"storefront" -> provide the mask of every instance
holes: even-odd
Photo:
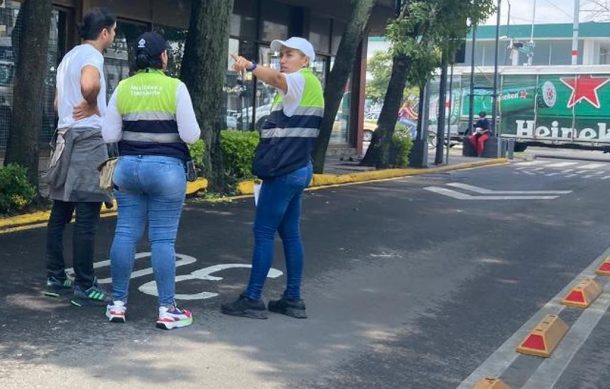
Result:
[[[190,0],[63,0],[54,2],[49,49],[49,72],[45,83],[43,127],[40,142],[46,143],[53,132],[56,120],[52,105],[56,67],[63,55],[78,42],[76,30],[77,22],[86,10],[95,6],[106,6],[118,16],[117,35],[113,46],[104,53],[108,91],[110,95],[121,79],[129,75],[134,43],[138,35],[145,31],[158,31],[168,39],[172,48],[169,73],[178,77],[186,39],[190,10]],[[230,23],[229,53],[239,53],[265,66],[278,66],[278,54],[270,51],[269,44],[274,39],[284,39],[294,35],[307,37],[316,49],[316,60],[312,67],[323,84],[332,66],[349,13],[347,0],[333,2],[288,0],[235,0]],[[231,61],[228,57],[223,98],[225,105],[226,129],[257,130],[269,113],[273,90],[250,77],[243,79],[230,68]],[[3,0],[0,6],[0,149],[6,148],[12,101],[12,79],[17,48],[15,43],[20,32],[18,19],[20,2],[15,0]],[[331,137],[331,144],[338,148],[359,149],[362,130],[361,120],[355,120],[362,116],[366,46],[361,46],[353,71],[345,88],[344,100],[340,106]],[[382,27],[386,18],[391,14],[393,1],[380,1],[374,10],[376,24]]]

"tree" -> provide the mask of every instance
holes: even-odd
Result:
[[[366,81],[366,91],[365,93],[367,98],[375,103],[379,103],[383,101],[389,82],[391,74],[391,69],[392,57],[390,53],[386,51],[378,51],[367,61],[367,72],[371,74],[371,79]]]
[[[196,115],[202,130],[202,137],[206,145],[204,156],[204,174],[210,181],[210,189],[217,191],[225,191],[224,165],[220,145],[220,132],[224,124],[222,109],[223,101],[217,97],[222,95],[228,53],[229,25],[234,1],[224,0],[193,0],[192,4],[189,29],[185,45],[184,55],[181,68],[181,78],[185,83],[190,91]]]
[[[364,36],[367,25],[375,0],[353,0],[352,5],[353,10],[349,22],[344,31],[337,52],[333,67],[327,79],[324,91],[325,110],[321,125],[320,132],[314,154],[314,172],[319,173],[323,172],[326,153],[335,120],[344,92],[345,86],[351,73],[356,55],[356,51]]]
[[[581,9],[581,13],[582,12],[586,13],[587,20],[594,21],[606,21],[610,20],[610,0],[588,0],[585,4],[589,6],[587,9]]]
[[[44,94],[44,88],[48,67],[48,59],[47,55],[52,12],[52,0],[25,0],[21,5],[20,13],[22,30],[18,39],[18,52],[13,93],[13,107],[12,118],[4,164],[16,163],[28,168],[28,178],[34,186],[38,187],[39,142],[43,113],[43,99],[39,98]]]
[[[384,98],[384,102],[371,143],[361,164],[381,168],[387,167],[390,147],[405,86],[407,82],[422,88],[432,76],[434,71],[440,64],[440,54],[445,47],[449,53],[454,53],[460,41],[467,33],[466,19],[470,18],[474,25],[484,19],[494,11],[494,0],[474,0],[457,2],[453,0],[406,0],[401,6],[397,17],[388,25],[387,36],[392,45],[393,62],[390,82]]]

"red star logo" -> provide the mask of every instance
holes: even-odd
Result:
[[[571,108],[581,101],[585,100],[598,109],[600,108],[599,98],[597,92],[599,88],[608,82],[610,78],[606,77],[593,77],[590,75],[580,75],[577,79],[571,78],[561,78],[560,80],[573,91],[568,102],[567,108]]]

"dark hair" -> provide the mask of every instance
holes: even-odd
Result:
[[[147,53],[141,52],[137,54],[135,61],[136,65],[136,71],[148,68],[162,69],[163,65],[160,57],[152,59]]]
[[[480,113],[479,111],[479,115],[480,117],[484,117],[486,116],[486,112],[485,111],[481,111]]]
[[[79,34],[82,39],[87,40],[96,40],[104,29],[113,27],[116,22],[116,18],[108,9],[100,7],[95,7],[88,10],[83,17],[82,23],[79,26]]]

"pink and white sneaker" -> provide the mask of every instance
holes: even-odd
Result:
[[[193,320],[191,311],[185,309],[181,309],[175,306],[160,306],[159,309],[159,317],[156,323],[156,327],[161,329],[170,330],[175,328],[179,328],[188,326],[192,324]]]
[[[126,323],[126,307],[124,301],[113,301],[113,303],[107,305],[106,310],[106,316],[110,322],[121,323]]]

